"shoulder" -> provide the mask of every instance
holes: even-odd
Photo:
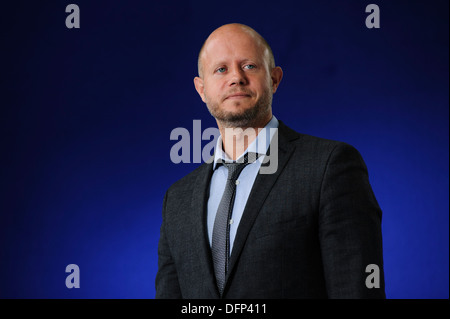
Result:
[[[170,194],[184,195],[189,194],[197,187],[199,182],[203,181],[212,171],[212,164],[204,163],[198,167],[191,172],[186,175],[172,184],[166,192],[166,197]]]
[[[311,157],[314,159],[318,159],[325,160],[331,156],[342,152],[347,153],[351,153],[359,156],[359,153],[355,147],[347,143],[340,141],[318,137],[302,133],[297,132],[284,124],[281,120],[279,126],[280,144],[287,143],[291,146],[294,146],[296,154],[302,154],[302,157]]]

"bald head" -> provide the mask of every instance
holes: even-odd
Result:
[[[203,77],[203,58],[206,53],[207,55],[208,47],[215,43],[223,41],[227,41],[231,37],[244,37],[248,41],[253,41],[260,49],[266,60],[269,69],[275,68],[275,62],[272,50],[266,40],[257,32],[252,28],[243,24],[235,23],[224,25],[218,28],[211,33],[204,43],[199,53],[198,58],[198,73],[200,77]]]
[[[276,67],[271,49],[267,43],[256,31],[249,27],[241,24],[227,24],[215,30],[206,40],[199,54],[199,76],[194,78],[194,86],[213,117],[217,120],[219,128],[230,127],[263,127],[268,123],[272,116],[271,110],[272,96],[276,91],[282,77],[282,71],[281,67]]]

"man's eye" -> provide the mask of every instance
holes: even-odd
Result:
[[[216,70],[217,72],[222,73],[226,71],[225,67],[220,67],[222,68],[219,68]]]
[[[253,69],[257,67],[254,65],[246,65],[245,68],[249,69]]]

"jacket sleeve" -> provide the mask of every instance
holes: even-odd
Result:
[[[175,299],[182,298],[181,291],[179,286],[178,277],[174,261],[171,254],[166,232],[166,206],[168,195],[168,191],[164,197],[163,206],[163,219],[160,234],[160,238],[158,248],[158,270],[155,281],[156,294],[155,299]]]
[[[319,223],[319,234],[328,298],[385,298],[381,225],[381,211],[370,185],[366,166],[361,156],[357,150],[348,144],[340,143],[331,152],[327,162],[322,182],[320,198]]]

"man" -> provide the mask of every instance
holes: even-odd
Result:
[[[204,164],[171,186],[165,195],[159,249],[159,268],[156,278],[156,298],[385,298],[384,283],[381,228],[381,211],[371,189],[365,164],[357,150],[347,144],[297,133],[272,116],[272,96],[279,86],[283,73],[281,67],[276,67],[271,49],[265,40],[252,28],[239,24],[229,24],[216,29],[205,42],[199,54],[198,66],[199,76],[194,79],[195,88],[217,122],[220,133],[212,162]],[[276,162],[275,169],[264,174],[263,169]]]

